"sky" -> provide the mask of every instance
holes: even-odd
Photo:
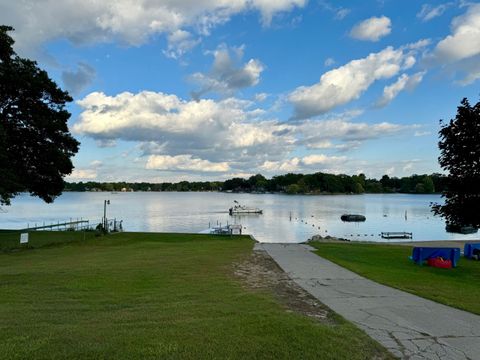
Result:
[[[44,0],[0,1],[0,24],[13,26],[14,49],[19,55],[36,60],[62,88],[68,90],[75,100],[67,106],[72,115],[68,125],[72,133],[82,144],[73,161],[75,168],[67,181],[138,181],[163,182],[217,180],[261,174],[269,177],[289,172],[304,173],[324,172],[351,175],[363,173],[368,177],[395,176],[441,172],[437,162],[439,121],[453,118],[461,100],[466,96],[473,105],[480,97],[480,3],[461,1],[329,0]]]

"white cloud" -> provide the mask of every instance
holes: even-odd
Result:
[[[90,165],[91,166],[95,169],[99,168],[103,166],[103,162],[99,160],[95,160],[91,162]]]
[[[208,172],[222,172],[229,171],[230,168],[227,162],[219,162],[215,163],[210,161],[192,157],[192,155],[179,155],[175,156],[163,155],[152,155],[147,158],[146,169],[164,170],[173,171],[178,170],[185,171]]]
[[[337,20],[342,20],[351,13],[351,9],[345,8],[341,8],[336,11],[335,18]]]
[[[358,147],[365,141],[393,135],[402,132],[410,127],[386,122],[371,124],[363,122],[353,122],[342,119],[336,119],[322,121],[316,120],[308,120],[298,124],[294,130],[299,136],[298,144],[303,145],[309,149],[314,149],[331,148],[341,150],[347,150]]]
[[[406,74],[402,74],[397,80],[397,81],[390,85],[384,87],[383,94],[377,103],[377,106],[381,107],[385,106],[391,102],[401,91],[405,90],[411,90],[415,88],[422,80],[426,72],[419,72],[410,76]]]
[[[94,1],[72,0],[26,0],[22,1],[5,1],[0,12],[0,23],[9,24],[16,28],[15,36],[20,53],[31,54],[49,40],[64,38],[75,44],[89,44],[103,42],[121,41],[126,44],[137,46],[147,41],[154,34],[174,34],[178,30],[192,29],[205,36],[216,25],[225,23],[236,14],[252,10],[260,11],[263,24],[269,24],[273,16],[305,5],[306,0],[188,0],[178,0],[174,1],[164,0],[153,1],[149,0],[112,0]]]
[[[329,67],[335,64],[335,60],[332,58],[330,57],[326,59],[324,63],[325,66],[328,67]]]
[[[253,8],[257,9],[261,12],[262,16],[263,24],[268,25],[270,24],[274,15],[280,12],[290,11],[295,7],[304,7],[308,0],[257,0],[245,1],[242,2],[250,3]],[[224,5],[224,6],[230,2],[221,1]],[[236,0],[234,1],[240,1]]]
[[[336,116],[332,115],[324,120],[307,120],[285,123],[266,118],[264,113],[248,101],[231,98],[216,101],[209,99],[185,101],[174,95],[144,91],[137,94],[123,93],[111,97],[101,93],[92,93],[77,102],[82,111],[73,127],[73,131],[103,142],[119,140],[136,142],[133,151],[138,158],[137,165],[144,164],[147,170],[190,172],[194,174],[211,172],[232,173],[249,173],[263,171],[270,173],[293,171],[314,168],[341,172],[344,157],[327,154],[308,155],[303,158],[290,156],[294,150],[303,147],[311,150],[320,148],[338,152],[346,152],[360,146],[366,141],[400,133],[410,127],[385,122],[376,124],[350,121],[361,114],[362,110],[353,110]],[[90,164],[95,170],[101,167]]]
[[[408,48],[413,50],[417,50],[422,49],[426,47],[431,44],[431,40],[429,39],[421,39],[416,42],[408,44],[407,47]]]
[[[298,171],[299,169],[300,160],[297,156],[293,158],[288,160],[280,161],[266,161],[260,166],[260,170],[261,169],[268,172],[274,172],[278,171],[285,172],[291,172]]]
[[[384,174],[391,176],[392,176],[395,171],[395,167],[393,165],[392,167],[385,169]]]
[[[342,20],[351,13],[351,9],[347,8],[344,8],[340,6],[338,7],[333,5],[329,2],[324,0],[319,0],[318,2],[324,9],[333,13],[334,15],[334,19],[337,20]]]
[[[391,20],[385,16],[380,17],[373,17],[365,20],[356,25],[350,32],[350,36],[354,38],[359,40],[372,41],[376,42],[386,35],[390,34],[391,30]]]
[[[251,59],[246,63],[242,65],[239,63],[243,56],[244,51],[244,47],[233,48],[230,50],[224,45],[223,45],[213,52],[214,60],[210,74],[196,73],[190,77],[192,81],[200,85],[200,90],[193,92],[192,96],[197,99],[204,94],[211,92],[221,93],[225,95],[231,95],[236,91],[240,89],[257,85],[260,80],[260,76],[264,68],[263,64],[257,59]]]
[[[294,106],[294,118],[299,119],[304,119],[327,112],[336,107],[347,103],[357,98],[373,84],[377,80],[390,78],[398,74],[402,69],[406,69],[414,65],[415,59],[412,54],[406,53],[401,49],[396,50],[391,47],[387,48],[377,53],[372,53],[365,58],[351,61],[345,65],[329,71],[322,75],[319,82],[311,86],[303,86],[299,87],[289,94],[289,100]]]
[[[429,4],[423,4],[421,10],[417,13],[417,17],[424,21],[424,22],[432,20],[433,18],[441,16],[448,8],[454,4],[455,3],[446,3],[437,6],[433,6]]]
[[[441,40],[437,45],[434,51],[434,56],[443,63],[450,63],[472,57],[480,54],[480,4],[476,4],[469,7],[468,11],[464,15],[454,18],[451,25],[452,29],[452,34]]]
[[[204,159],[213,163],[226,162],[236,171],[254,167],[268,159],[281,158],[293,148],[296,138],[291,134],[281,132],[288,129],[288,125],[280,124],[276,121],[263,119],[264,112],[254,107],[252,102],[230,98],[219,101],[204,99],[197,101],[185,101],[174,95],[144,91],[137,94],[125,92],[112,97],[101,93],[92,93],[76,103],[82,108],[82,112],[73,127],[75,133],[86,135],[101,141],[123,140],[140,142],[139,149],[145,155],[191,155],[195,159]]]
[[[178,29],[169,34],[167,38],[168,42],[168,48],[163,52],[166,56],[174,59],[178,59],[193,48],[200,43],[200,39],[194,39],[191,33],[184,30]]]
[[[69,174],[66,178],[67,181],[79,181],[96,179],[97,177],[97,171],[94,169],[79,169],[75,168],[70,175]]]
[[[270,94],[264,93],[256,93],[254,97],[256,102],[262,102],[266,100],[269,95]]]
[[[280,161],[265,161],[260,167],[261,170],[270,174],[303,171],[309,171],[313,170],[318,171],[335,168],[344,164],[349,160],[344,156],[329,156],[322,154],[313,154],[302,157],[303,158],[295,157]]]
[[[348,159],[344,156],[327,156],[323,154],[311,154],[313,155],[309,155],[302,158],[302,163],[308,166],[311,165],[325,165],[338,164],[339,162],[343,162],[347,160]]]
[[[436,65],[441,64],[445,73],[450,73],[453,77],[457,78],[456,82],[461,85],[468,85],[474,82],[480,78],[480,4],[465,4],[468,9],[466,13],[453,19],[451,26],[451,34],[438,42],[435,48],[431,53],[426,55],[426,60]],[[458,76],[464,76],[459,81]]]
[[[415,131],[414,134],[415,137],[419,137],[431,135],[431,131]]]

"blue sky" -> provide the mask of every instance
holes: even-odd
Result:
[[[15,26],[16,50],[20,55],[36,59],[60,85],[71,93],[75,100],[69,107],[72,117],[69,123],[72,132],[82,145],[74,161],[75,169],[68,181],[144,181],[217,180],[260,173],[269,176],[290,172],[312,173],[318,171],[352,174],[365,173],[368,177],[397,176],[437,172],[439,119],[452,118],[461,99],[466,96],[473,103],[479,100],[480,58],[480,3],[461,1],[401,1],[213,0],[129,0],[79,1],[27,0],[20,2],[0,0],[0,23]]]

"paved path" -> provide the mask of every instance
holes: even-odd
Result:
[[[286,273],[303,288],[333,310],[358,326],[397,356],[404,359],[480,359],[480,316],[475,315],[443,305],[373,282],[316,255],[311,252],[312,248],[307,245],[291,244],[264,244],[256,244],[256,248],[266,250]]]

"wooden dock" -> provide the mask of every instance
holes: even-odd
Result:
[[[386,239],[412,239],[413,235],[413,233],[409,232],[381,232],[381,238]]]
[[[85,220],[81,219],[82,220],[72,220],[74,221],[52,223],[49,225],[44,223],[40,226],[35,225],[34,227],[30,227],[28,223],[27,228],[21,230],[24,231],[34,231],[57,230],[80,230],[87,229],[91,226],[89,220]]]

